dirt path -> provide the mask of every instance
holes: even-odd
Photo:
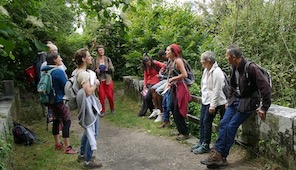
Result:
[[[183,170],[202,170],[207,169],[204,165],[200,164],[200,160],[205,159],[208,154],[200,155],[196,155],[189,151],[190,146],[186,144],[182,144],[172,139],[163,137],[155,136],[146,133],[139,130],[133,129],[120,128],[105,121],[102,117],[99,122],[100,126],[98,142],[98,149],[96,153],[97,160],[103,163],[103,169],[110,170]],[[237,170],[255,170],[259,169],[252,165],[243,162],[243,150],[239,150],[231,154],[229,158],[228,158],[230,165],[222,169]],[[81,128],[74,128],[71,129],[82,134]]]
[[[119,128],[100,117],[99,126],[98,149],[96,153],[97,161],[103,163],[103,169],[110,170],[184,170],[202,170],[207,169],[205,165],[200,164],[200,160],[205,159],[209,154],[196,155],[190,152],[190,145],[180,143],[173,138],[155,136],[136,129]],[[257,170],[259,166],[253,165],[244,161],[244,150],[238,149],[231,153],[228,159],[230,165],[222,169],[230,170]],[[72,127],[71,128],[75,134],[82,134],[82,129],[78,124],[77,119],[73,119]],[[192,142],[197,140],[191,139]]]

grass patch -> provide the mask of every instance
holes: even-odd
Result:
[[[21,96],[21,113],[19,113],[17,118],[13,120],[24,125],[35,132],[38,136],[41,142],[31,145],[33,146],[25,146],[13,144],[8,163],[8,169],[19,170],[33,170],[31,169],[39,170],[43,170],[62,169],[66,170],[75,169],[80,169],[84,167],[76,161],[77,155],[67,155],[62,153],[62,151],[54,151],[54,140],[51,131],[51,125],[48,125],[48,132],[46,129],[46,117],[42,113],[41,106],[38,101],[38,94],[33,94],[32,93]],[[79,148],[79,140],[72,130],[70,138],[71,144],[74,148]],[[63,141],[62,138],[61,136],[61,141]]]
[[[133,128],[147,132],[148,132],[154,135],[167,136],[171,136],[171,134],[175,131],[176,131],[174,124],[172,123],[173,121],[172,116],[170,120],[172,124],[171,128],[159,128],[157,127],[161,125],[161,123],[156,123],[155,124],[154,119],[149,119],[148,117],[150,113],[148,110],[146,114],[148,116],[142,117],[138,117],[138,113],[141,107],[139,103],[123,95],[123,82],[116,82],[115,86],[116,86],[115,106],[116,112],[115,114],[108,114],[102,119],[104,119],[111,123],[116,125],[117,126],[127,128]],[[106,105],[106,110],[108,107],[108,105]]]

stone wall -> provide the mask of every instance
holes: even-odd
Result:
[[[269,110],[265,121],[261,121],[261,120],[255,113],[251,116],[248,119],[239,129],[238,131],[236,140],[240,143],[247,145],[249,149],[259,153],[260,155],[264,156],[268,159],[279,162],[289,169],[296,169],[296,163],[295,158],[296,152],[296,109],[293,109],[276,105],[271,105]],[[137,77],[131,76],[127,76],[123,78],[123,80],[125,85],[124,94],[137,101],[141,102],[141,97],[140,92],[142,89],[143,83],[144,82]]]
[[[0,99],[0,135],[2,135],[9,134],[11,129],[13,125],[12,122],[17,116],[17,114],[20,110],[20,98],[19,91],[18,89],[14,89],[14,91],[13,95],[9,96],[1,96]]]

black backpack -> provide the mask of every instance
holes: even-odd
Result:
[[[184,80],[184,81],[187,86],[191,86],[195,81],[195,77],[193,73],[192,69],[188,62],[183,58],[182,58],[184,65],[185,68],[187,73],[187,76]],[[175,70],[174,68],[174,72],[177,74],[180,74]],[[175,60],[173,64],[175,65]]]
[[[227,100],[229,96],[230,86],[229,80],[227,75],[223,70],[224,78],[224,85],[222,89],[223,92],[226,97]]]
[[[38,137],[37,136],[33,131],[22,125],[18,123],[14,122],[13,121],[14,126],[12,130],[14,139],[14,142],[17,144],[21,144],[27,146],[29,146],[39,141]]]
[[[37,85],[40,80],[41,76],[41,67],[42,63],[46,61],[47,53],[48,52],[39,52],[36,57],[35,61],[34,62],[34,66],[36,74],[35,82]]]
[[[262,73],[266,81],[269,83],[270,87],[272,87],[272,77],[269,71],[253,62],[254,61],[250,61],[248,60],[245,65],[244,69],[245,75],[248,80],[249,76],[249,67],[251,63],[255,64],[260,70]]]

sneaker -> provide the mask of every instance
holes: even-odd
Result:
[[[104,111],[103,113],[102,111],[99,115],[100,117],[104,117],[105,115]]]
[[[158,114],[158,115],[154,122],[162,122],[163,120],[163,113],[162,113]]]
[[[94,160],[89,161],[91,162],[86,162],[85,160],[84,166],[85,168],[90,169],[100,168],[103,166],[101,165],[103,164],[94,162]]]
[[[76,151],[72,149],[72,146],[68,146],[64,151],[65,154],[76,154],[77,152]]]
[[[202,144],[201,143],[197,143],[197,144],[191,147],[191,152],[195,149],[199,148]]]
[[[50,115],[48,115],[47,118],[47,123],[48,123],[52,124],[53,122],[53,117]]]
[[[63,148],[63,143],[60,143],[55,145],[55,150],[62,150]]]
[[[111,114],[115,114],[116,112],[117,111],[113,110],[112,109]]]
[[[218,165],[218,166],[226,164],[227,163],[223,163],[223,160],[221,155],[217,150],[213,149],[210,152],[210,154],[208,158],[204,160],[201,161],[201,164],[208,165]]]
[[[151,119],[156,117],[160,112],[160,110],[158,109],[153,109],[153,112],[151,114],[148,118]]]
[[[181,141],[188,139],[189,139],[189,135],[182,135],[182,134],[178,136],[177,135],[176,140]]]
[[[210,150],[209,145],[205,143],[204,143],[202,144],[201,145],[201,146],[191,151],[195,154],[199,154],[208,153]]]

